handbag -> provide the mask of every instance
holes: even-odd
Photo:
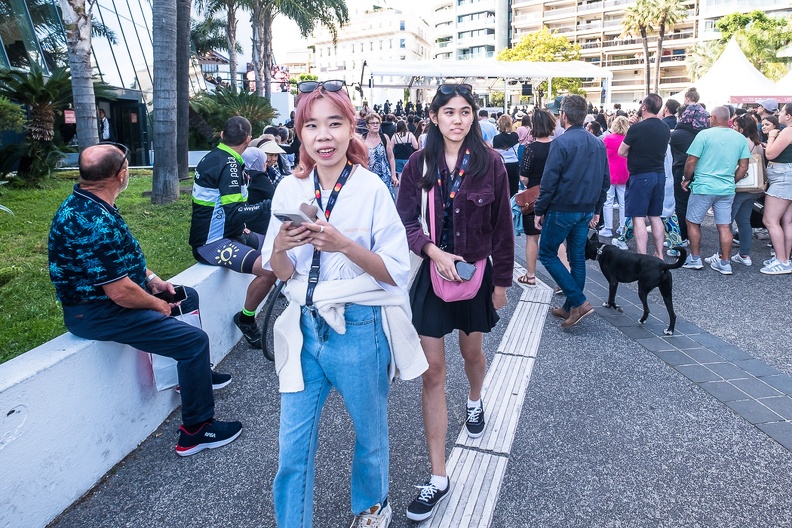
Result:
[[[762,154],[757,153],[752,155],[749,160],[748,169],[745,177],[736,183],[735,188],[735,192],[747,192],[752,193],[763,192],[766,187],[766,179],[764,162],[764,158]]]
[[[515,196],[515,202],[520,207],[522,214],[534,214],[534,205],[538,198],[541,186],[537,185],[517,193]]]
[[[157,390],[162,391],[175,387],[179,382],[177,368],[177,361],[172,358],[155,354],[149,354]],[[196,327],[202,328],[199,311],[197,309],[193,311],[176,316],[174,318]]]
[[[476,270],[470,280],[460,282],[448,280],[439,273],[433,262],[429,260],[431,282],[435,294],[444,301],[449,302],[453,302],[472,299],[476,295],[481,285],[486,264],[487,259],[485,258],[475,262]],[[428,193],[430,226],[430,238],[436,242],[435,232],[434,211],[434,185]]]

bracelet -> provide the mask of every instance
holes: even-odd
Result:
[[[155,279],[159,278],[157,274],[153,273],[145,277],[144,284],[144,285],[148,285],[149,283]]]

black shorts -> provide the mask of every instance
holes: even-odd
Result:
[[[264,235],[253,232],[233,238],[223,238],[197,248],[193,248],[193,254],[197,261],[205,264],[224,267],[240,273],[252,273],[255,262],[261,255],[261,249],[264,239]]]

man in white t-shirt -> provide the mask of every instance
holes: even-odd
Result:
[[[479,123],[482,133],[484,139],[488,146],[492,147],[492,141],[496,134],[497,136],[497,130],[495,126],[489,121],[489,114],[487,110],[483,109],[479,111]]]

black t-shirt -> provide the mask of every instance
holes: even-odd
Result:
[[[637,174],[649,172],[663,172],[665,156],[670,137],[670,130],[667,124],[657,118],[650,118],[630,126],[623,142],[630,147],[628,158],[628,170],[630,174]]]
[[[535,141],[525,146],[520,173],[520,176],[528,178],[527,188],[533,187],[540,184],[541,178],[543,174],[550,148],[551,142],[541,142]]]
[[[493,139],[493,148],[500,150],[505,150],[509,149],[518,144],[519,140],[519,135],[515,132],[510,132],[506,133],[500,133],[496,135]]]

